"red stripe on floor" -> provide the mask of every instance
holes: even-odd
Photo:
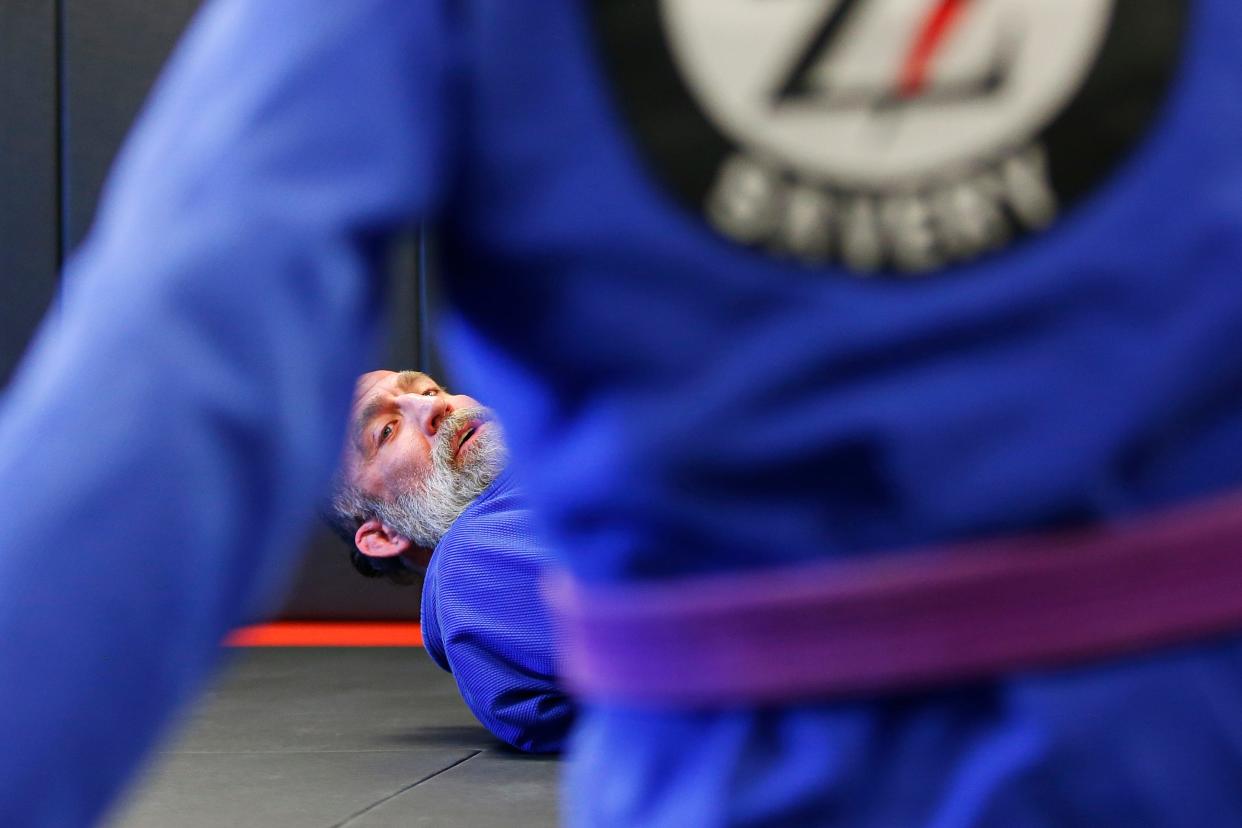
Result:
[[[421,627],[418,623],[368,622],[280,622],[240,628],[226,638],[225,645],[235,647],[296,647],[301,646],[332,647],[422,647]]]

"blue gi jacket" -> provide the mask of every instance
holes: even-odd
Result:
[[[580,579],[603,583],[848,556],[1134,513],[1232,487],[1242,481],[1242,143],[1242,9],[1235,0],[1198,0],[1168,101],[1111,175],[1064,195],[1078,200],[1046,233],[1055,206],[1041,187],[1039,153],[955,166],[982,180],[868,201],[894,158],[823,168],[853,194],[796,187],[751,162],[731,166],[709,213],[673,194],[698,182],[698,160],[738,135],[694,143],[680,165],[653,165],[628,121],[584,3],[555,0],[218,0],[201,15],[122,156],[92,236],[66,273],[67,291],[4,402],[0,443],[0,824],[61,827],[94,820],[172,712],[207,676],[218,640],[282,578],[334,462],[352,381],[375,349],[381,240],[411,220],[438,219],[455,308],[446,350],[470,388],[500,409],[527,490],[557,553]],[[1242,825],[1242,646],[1229,638],[1089,667],[1014,676],[938,693],[763,709],[661,713],[599,706],[582,710],[570,747],[566,815],[579,825],[1091,826]],[[851,27],[812,3],[720,3],[730,16],[773,13],[790,28],[763,48],[731,47],[708,71],[727,74],[753,58],[790,77],[717,88],[710,104],[728,109],[737,90],[774,94],[773,107],[817,84],[820,52]],[[1002,4],[938,4],[984,16],[957,69],[1011,69],[992,47],[997,28],[1021,39],[1045,13],[1073,14],[1082,26],[1052,22],[1051,47],[1091,57],[1080,38],[1116,15],[1162,27],[1172,3],[1031,3],[1020,26],[986,17]],[[915,108],[927,64],[919,51],[900,93],[833,101],[846,120],[870,113],[883,120],[846,149],[898,148],[922,117]],[[897,262],[962,244],[999,249],[918,277],[855,272],[887,255],[889,224],[904,228]],[[655,93],[679,91],[660,44],[624,33],[635,79],[653,72]],[[853,221],[847,260],[820,259],[799,221]],[[1091,131],[1049,137],[1058,176],[1105,145]],[[1097,101],[1138,102],[1140,85],[1122,66],[1097,78]],[[945,208],[974,216],[950,239],[929,223]],[[747,197],[790,207],[779,223],[756,224]],[[1086,106],[1072,114],[1124,132],[1135,121]],[[954,142],[913,141],[907,161],[924,151],[956,152]],[[1038,61],[1030,75],[1037,93],[1060,76]],[[709,4],[668,4],[670,25]],[[699,27],[724,39],[765,26]],[[926,105],[959,97],[990,94],[958,85]],[[1054,111],[1064,100],[1036,99],[1030,112]],[[883,49],[843,50],[835,55],[881,58]],[[810,260],[774,254],[772,244],[795,247]],[[880,5],[838,2],[840,15]],[[682,55],[713,57],[711,40]],[[1005,135],[979,128],[960,142]],[[598,6],[658,9],[638,1]]]
[[[572,704],[556,684],[556,648],[553,628],[539,590],[552,559],[536,537],[529,509],[507,470],[470,504],[434,549],[423,586],[421,620],[424,643],[429,655],[443,669],[453,674],[466,704],[488,730],[512,746],[530,752],[555,752],[561,750],[573,717]]]

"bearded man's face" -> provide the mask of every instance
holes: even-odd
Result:
[[[419,547],[433,548],[466,506],[497,477],[507,458],[502,431],[492,412],[467,395],[451,395],[424,373],[379,371],[364,375],[357,383],[351,420],[351,446],[347,449],[346,474],[352,486],[366,497],[378,520]]]

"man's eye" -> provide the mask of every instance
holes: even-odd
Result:
[[[383,444],[392,434],[394,430],[392,425],[391,424],[384,426],[379,435],[379,444]]]
[[[439,394],[442,389],[434,387],[427,389],[423,392],[423,395],[428,396],[435,396]]]

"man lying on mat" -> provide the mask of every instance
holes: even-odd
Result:
[[[555,679],[555,646],[548,617],[539,595],[539,582],[550,557],[536,537],[526,504],[505,468],[507,455],[502,431],[490,411],[468,396],[450,394],[425,373],[374,371],[358,379],[341,469],[332,499],[330,519],[338,533],[349,540],[354,567],[367,577],[386,577],[399,583],[412,583],[425,571],[420,618],[426,650],[440,667],[453,674],[463,698],[480,722],[499,738],[519,749],[535,752],[559,751],[574,711]]]

